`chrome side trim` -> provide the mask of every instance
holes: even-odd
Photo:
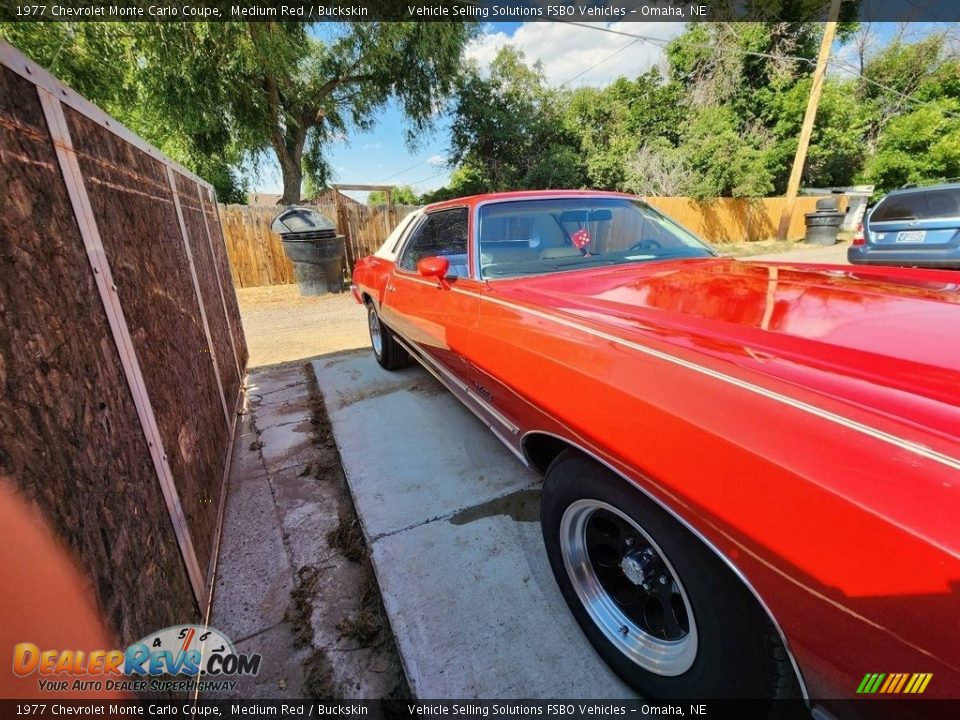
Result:
[[[473,406],[457,394],[455,388],[459,386],[463,392],[466,388],[456,380],[454,385],[432,367],[424,357],[412,348],[412,344],[407,341],[394,329],[390,328],[394,335],[394,339],[426,370],[443,385],[495,435],[526,467],[530,468],[531,466],[525,457],[480,413],[478,409]],[[475,401],[476,395],[469,395],[469,399]]]
[[[525,433],[521,439],[521,446],[526,457],[526,439],[533,435],[542,435],[552,437],[565,443],[583,453],[616,474],[645,495],[668,513],[697,538],[726,565],[752,594],[768,617],[776,630],[787,653],[797,678],[804,699],[809,706],[810,700],[805,683],[796,658],[782,629],[769,607],[764,601],[758,592],[735,564],[718,548],[697,529],[688,522],[677,512],[648,491],[639,483],[633,480],[591,450],[565,437],[546,431],[532,430]]]
[[[488,426],[492,434],[498,438],[524,465],[529,468],[531,467],[524,455],[506,438],[495,428],[492,426]]]
[[[813,415],[949,467],[954,470],[960,470],[960,460],[924,446],[802,401],[713,369],[559,316],[496,298],[452,287],[450,291],[478,296],[482,300],[538,317],[585,333],[713,378]],[[955,551],[936,545],[953,556],[958,557]]]

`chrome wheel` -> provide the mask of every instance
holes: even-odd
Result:
[[[697,631],[688,597],[675,571],[656,543],[636,522],[616,508],[599,500],[583,499],[574,502],[564,511],[560,526],[560,545],[565,568],[580,601],[594,623],[619,652],[643,669],[662,676],[679,676],[691,667],[697,655]]]
[[[368,309],[368,321],[371,343],[375,354],[378,358],[382,356],[383,349],[383,345],[381,325],[375,309],[371,305]]]

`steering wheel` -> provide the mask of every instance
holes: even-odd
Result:
[[[628,248],[628,251],[639,250],[655,250],[662,249],[662,245],[658,241],[650,239],[642,240],[635,243]]]

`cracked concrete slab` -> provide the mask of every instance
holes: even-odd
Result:
[[[345,526],[357,527],[337,452],[306,365],[273,367],[252,373],[247,380],[249,407],[237,430],[229,482],[211,622],[245,651],[262,655],[259,675],[239,677],[233,690],[209,693],[209,697],[314,698],[377,698],[406,693],[399,657],[380,606],[380,598],[362,541],[349,552],[329,539]]]
[[[225,527],[257,527],[257,534],[224,532],[221,543],[213,608],[214,625],[235,641],[252,636],[281,622],[293,587],[293,573],[280,531],[268,478],[265,473],[251,475],[234,474],[228,496],[224,521]],[[245,456],[257,453],[240,448],[240,453]],[[242,466],[254,465],[253,461],[246,461]]]
[[[314,363],[314,368],[333,428],[351,491],[368,538],[377,538],[537,484],[539,476],[523,467],[488,429],[427,372],[411,367],[397,373],[386,372],[377,365],[371,354],[361,355],[352,354]]]
[[[522,465],[477,419],[427,373],[416,367],[392,374],[380,369],[370,354],[351,353],[314,361],[314,368],[356,507],[366,534],[383,599],[413,695],[424,698],[622,698],[634,696],[595,653],[575,623],[555,583],[542,544],[538,519],[540,478]]]

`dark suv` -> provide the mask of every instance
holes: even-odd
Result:
[[[861,231],[856,235],[847,253],[850,263],[960,269],[960,181],[925,187],[907,187],[887,193],[865,216]]]

